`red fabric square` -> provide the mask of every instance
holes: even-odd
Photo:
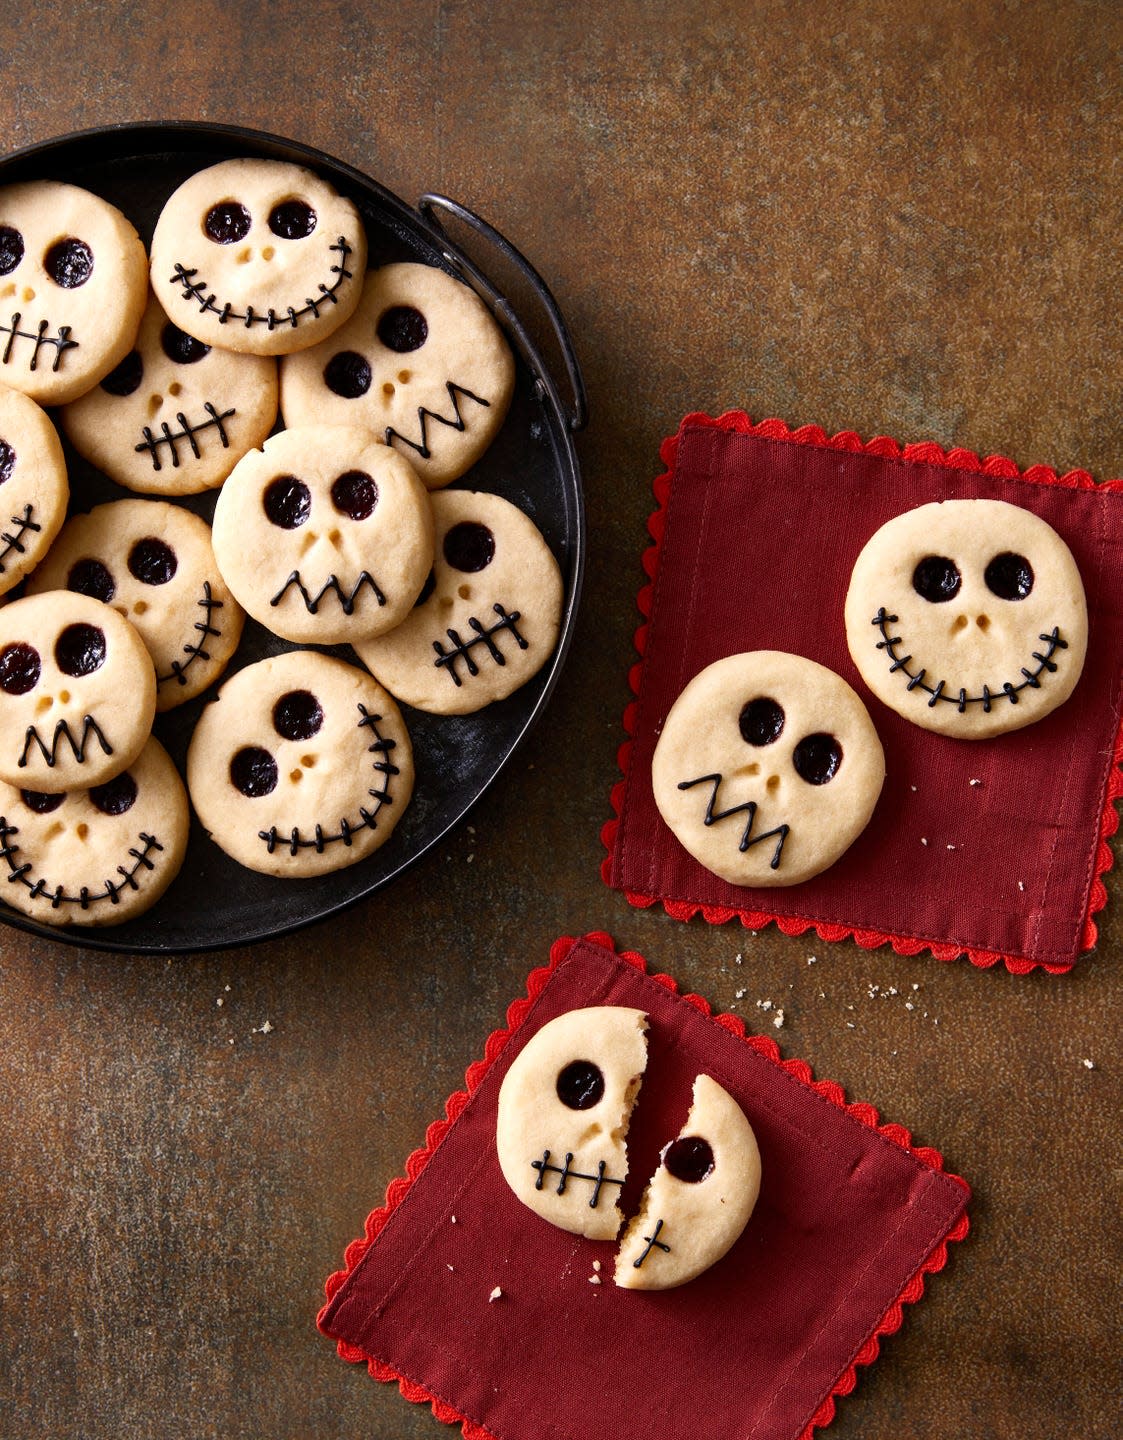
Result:
[[[852,936],[867,946],[891,941],[902,954],[929,948],[942,960],[966,953],[978,964],[1064,972],[1097,938],[1093,916],[1107,899],[1100,876],[1112,864],[1107,839],[1116,829],[1123,695],[1123,480],[1095,485],[1084,471],[1061,476],[1041,466],[1022,473],[1007,459],[920,445],[902,448],[882,437],[864,444],[850,432],[829,438],[812,426],[793,433],[779,420],[755,424],[738,411],[717,419],[691,414],[661,451],[669,471],[655,483],[659,508],[649,525],[655,544],[644,559],[652,582],[639,597],[648,622],[636,635],[642,659],[631,677],[637,699],[624,718],[631,739],[620,755],[625,777],[612,796],[618,818],[606,826],[605,880],[638,905],[660,902],[674,915],[724,921],[736,916],[755,929],[773,919],[791,934],[814,926],[824,939]],[[1068,542],[1083,577],[1090,617],[1088,656],[1074,695],[1043,721],[992,740],[963,742],[923,731],[888,709],[865,688],[848,654],[842,616],[851,569],[866,540],[889,518],[932,500],[977,497],[1007,500],[1041,515]],[[790,889],[738,888],[703,869],[676,840],[658,814],[650,787],[650,760],[666,713],[690,678],[719,657],[757,648],[788,650],[818,661],[842,675],[864,699],[884,745],[888,775],[873,819],[844,856],[823,874]]]
[[[429,1401],[440,1419],[460,1422],[468,1440],[650,1440],[653,1416],[661,1434],[723,1440],[734,1430],[746,1440],[804,1440],[834,1416],[834,1396],[853,1389],[856,1367],[876,1359],[880,1337],[899,1328],[902,1304],[920,1299],[926,1274],[944,1267],[947,1243],[967,1233],[966,1182],[942,1171],[938,1152],[912,1147],[907,1130],[880,1122],[872,1106],[847,1105],[839,1086],[815,1079],[802,1061],[781,1059],[774,1041],[747,1036],[737,1016],[713,1016],[699,996],[680,996],[668,976],[648,974],[640,956],[614,953],[606,936],[556,942],[549,965],[531,975],[526,998],[511,1005],[506,1031],[497,1031],[427,1138],[347,1254],[347,1270],[331,1276],[319,1322],[347,1360],[366,1360],[375,1378],[398,1381],[408,1398]],[[744,1233],[724,1259],[686,1286],[663,1292],[626,1292],[611,1283],[615,1245],[575,1237],[544,1222],[516,1200],[500,1173],[494,1140],[498,1089],[511,1061],[543,1023],[572,1008],[599,1004],[639,1007],[649,1015],[649,1061],[628,1141],[631,1183],[641,1187],[686,1116],[694,1076],[709,1072],[735,1096],[753,1125],[762,1155],[762,1192]],[[594,1260],[600,1260],[602,1284],[590,1284]]]

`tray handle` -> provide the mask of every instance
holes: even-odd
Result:
[[[585,428],[588,418],[587,393],[570,335],[559,308],[545,281],[517,248],[492,226],[473,211],[446,196],[426,192],[418,202],[418,209],[424,219],[445,239],[452,243],[444,224],[444,216],[451,216],[466,225],[494,247],[521,275],[532,289],[549,321],[559,348],[572,394],[572,409],[564,417],[570,430],[576,432]],[[533,354],[535,348],[522,323],[505,297],[496,293],[487,279],[466,257],[446,253],[445,258],[458,269],[466,270],[495,296],[496,309],[504,321]],[[536,383],[550,391],[560,411],[562,406],[552,381],[541,375]]]

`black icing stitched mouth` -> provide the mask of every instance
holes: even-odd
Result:
[[[364,588],[371,588],[380,607],[387,603],[385,596],[369,572],[363,570],[349,593],[345,593],[339,579],[333,573],[314,597],[310,594],[301,577],[299,570],[293,570],[281,589],[270,601],[270,606],[277,607],[291,587],[295,587],[301,596],[309,614],[316,615],[325,596],[334,592],[345,615],[349,616],[354,613],[357,600]]]
[[[633,1267],[637,1269],[641,1268],[653,1249],[657,1248],[669,1254],[672,1248],[658,1238],[663,1228],[664,1222],[661,1217],[655,1225],[652,1235],[643,1237],[645,1244],[645,1248],[641,1254],[633,1263]]]
[[[1004,698],[1016,706],[1021,691],[1041,688],[1043,672],[1056,673],[1058,666],[1053,657],[1058,650],[1067,648],[1067,642],[1060,636],[1058,627],[1036,637],[1048,647],[1045,655],[1033,650],[1032,658],[1039,663],[1033,671],[1021,666],[1022,681],[1015,683],[1007,680],[995,691],[984,683],[981,694],[970,696],[962,686],[957,692],[948,690],[946,681],[940,680],[933,686],[928,683],[924,666],[914,674],[908,667],[913,658],[911,654],[899,657],[895,647],[901,644],[902,636],[889,636],[887,628],[898,623],[898,616],[889,614],[881,606],[870,624],[877,627],[882,637],[875,648],[885,651],[891,662],[888,673],[902,672],[907,678],[906,690],[920,689],[929,696],[928,707],[933,709],[939,702],[954,703],[962,715],[970,705],[981,704],[984,713],[990,713],[993,702]]]
[[[55,349],[51,366],[52,374],[59,371],[64,353],[72,348],[79,348],[79,342],[70,338],[72,328],[68,325],[60,326],[56,337],[47,335],[49,324],[45,319],[40,321],[36,332],[24,331],[19,328],[22,315],[19,311],[12,313],[9,324],[0,323],[0,335],[8,335],[0,360],[0,364],[8,365],[11,361],[12,353],[16,340],[31,340],[34,346],[28,366],[29,372],[37,371],[40,351],[45,346]]]
[[[120,894],[126,887],[139,892],[137,877],[142,870],[152,871],[156,868],[150,854],[164,848],[155,837],[142,831],[137,836],[141,849],[130,847],[126,853],[134,859],[131,867],[117,866],[120,882],[109,876],[102,881],[103,889],[99,892],[92,892],[84,885],[76,895],[67,892],[61,883],[52,889],[42,877],[34,881],[30,878],[31,862],[19,863],[19,845],[11,839],[19,833],[19,827],[9,824],[5,816],[0,816],[0,860],[6,863],[9,869],[8,882],[25,885],[31,898],[48,897],[54,910],[66,905],[76,905],[85,912],[91,904],[106,900],[115,905],[120,902]]]
[[[389,753],[398,745],[394,739],[383,737],[377,727],[383,716],[369,712],[360,701],[357,706],[361,716],[357,723],[358,728],[367,727],[375,739],[366,749],[375,755],[373,770],[381,777],[380,788],[370,788],[367,793],[375,803],[370,807],[363,805],[359,806],[360,822],[354,823],[342,818],[339,823],[339,832],[332,834],[325,833],[321,825],[317,824],[312,838],[302,837],[297,826],[283,836],[276,826],[257,832],[265,843],[268,853],[272,855],[280,844],[286,847],[290,856],[295,856],[303,849],[314,849],[319,855],[329,843],[341,842],[350,848],[354,836],[365,829],[377,828],[377,818],[383,806],[393,804],[393,796],[389,793],[392,777],[400,774],[400,768],[392,763]]]
[[[240,323],[247,329],[264,324],[271,331],[281,325],[288,325],[293,328],[310,315],[317,319],[324,304],[339,304],[338,292],[346,280],[354,279],[354,272],[346,267],[353,248],[342,234],[328,250],[339,255],[339,262],[330,267],[329,273],[335,277],[329,286],[320,281],[318,296],[306,298],[299,310],[291,305],[279,316],[273,306],[263,313],[257,313],[251,304],[244,312],[236,311],[229,302],[218,306],[214,292],[208,293],[208,281],[194,279],[198,272],[197,268],[187,269],[178,261],[168,283],[183,286],[183,300],[197,303],[200,314],[213,313],[217,318],[217,323],[224,325],[232,321]]]
[[[181,687],[187,684],[186,673],[197,660],[209,661],[212,655],[203,648],[208,637],[220,638],[222,631],[211,624],[214,611],[225,607],[225,602],[214,598],[209,580],[203,580],[203,597],[196,602],[197,607],[205,609],[205,620],[195,622],[193,628],[199,635],[199,639],[184,645],[183,650],[188,657],[186,661],[172,660],[168,673],[157,674],[157,687],[175,679]]]
[[[521,612],[515,611],[508,614],[500,603],[495,603],[492,608],[499,619],[488,629],[473,615],[467,623],[474,634],[472,638],[465,640],[451,627],[445,632],[453,647],[447,651],[439,639],[432,642],[436,655],[435,666],[444,667],[458,688],[464,683],[456,668],[456,661],[463,659],[469,677],[474,677],[481,673],[471,651],[482,643],[495,663],[502,666],[508,662],[493,637],[505,630],[509,631],[521,650],[529,649],[529,644],[517,629],[516,623],[521,617]]]
[[[42,526],[31,519],[35,508],[30,504],[25,504],[23,516],[11,516],[11,523],[17,528],[14,534],[5,531],[0,533],[0,574],[4,574],[6,567],[5,563],[13,551],[22,555],[27,550],[23,540],[29,531],[34,533],[41,532]]]
[[[389,445],[396,439],[414,451],[423,459],[430,460],[432,453],[428,441],[428,421],[433,421],[462,433],[466,430],[467,424],[461,412],[459,397],[463,396],[486,408],[490,408],[490,402],[452,381],[446,381],[446,387],[452,406],[453,414],[450,418],[424,406],[419,406],[417,411],[419,423],[420,441],[414,441],[390,425],[386,427],[384,433],[385,442]]]
[[[715,810],[718,793],[725,777],[719,773],[713,773],[678,783],[678,790],[686,790],[700,784],[711,783],[712,789],[706,808],[703,824],[707,827],[739,814],[746,814],[747,818],[738,846],[739,852],[744,853],[753,846],[775,836],[779,836],[770,864],[772,871],[780,867],[784,845],[792,827],[785,823],[754,836],[752,834],[758,809],[757,803],[751,800],[720,811]]]
[[[572,1169],[573,1153],[567,1153],[562,1166],[550,1163],[551,1150],[546,1148],[541,1159],[530,1161],[531,1168],[539,1173],[534,1189],[542,1191],[547,1173],[557,1174],[559,1178],[555,1192],[559,1196],[564,1195],[569,1181],[574,1179],[591,1182],[594,1186],[589,1206],[592,1210],[597,1208],[601,1192],[605,1185],[614,1185],[623,1188],[624,1180],[606,1176],[606,1161],[599,1161],[596,1175]]]
[[[155,435],[147,425],[142,427],[142,441],[134,446],[135,453],[148,453],[155,473],[163,469],[160,446],[168,446],[172,468],[180,468],[179,444],[186,441],[194,458],[199,459],[202,453],[196,437],[212,427],[216,429],[223,448],[229,448],[230,441],[224,423],[236,414],[234,406],[220,413],[212,402],[207,401],[203,407],[208,419],[194,423],[190,423],[183,412],[176,412],[175,419],[181,429],[174,432],[166,421],[161,423],[159,436]]]
[[[92,735],[101,746],[104,754],[111,755],[115,752],[95,720],[88,713],[83,720],[83,728],[80,740],[76,740],[67,720],[61,718],[57,723],[49,749],[34,724],[27,726],[23,750],[18,763],[20,768],[26,767],[33,742],[37,745],[43,760],[50,769],[56,765],[60,740],[65,739],[70,746],[75,761],[80,764],[85,763],[87,743]]]

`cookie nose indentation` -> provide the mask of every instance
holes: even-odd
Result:
[[[181,393],[182,387],[179,382],[173,382],[168,386],[169,393],[172,397],[176,397]]]
[[[760,766],[757,762],[752,762],[739,768],[735,773],[740,777],[752,777],[760,774]]]
[[[84,841],[87,839],[89,832],[89,828],[87,824],[83,822],[78,824],[76,828],[76,834],[78,839]]]
[[[306,768],[312,768],[316,762],[316,756],[309,754],[301,756],[301,765]]]
[[[246,246],[234,256],[236,263],[240,265],[247,263],[252,259],[253,252],[251,247]]]
[[[334,528],[328,533],[327,538],[330,544],[337,548],[340,544],[341,540],[341,532],[336,528]]]
[[[150,418],[155,416],[160,409],[163,403],[163,397],[157,393],[149,397],[148,408]]]
[[[990,619],[985,613],[976,617],[976,624],[982,631],[986,632],[990,625]]]
[[[35,290],[31,287],[25,287],[22,295],[22,299],[25,303],[33,301],[36,296]]]
[[[59,698],[60,703],[64,704],[69,703],[71,696],[69,691],[65,689],[60,691]]]
[[[402,384],[407,384],[411,378],[411,372],[408,370],[403,370],[398,373],[397,380]]]
[[[956,617],[953,626],[953,631],[961,631],[969,625],[969,620],[967,616],[962,614]]]
[[[41,714],[50,709],[54,703],[52,697],[45,695],[39,698],[36,707],[36,712]]]
[[[383,395],[388,399],[392,398],[395,393],[395,386],[390,382],[385,382],[382,388]]]
[[[266,262],[271,261],[274,257],[275,251],[273,246],[265,246],[261,252],[261,258]]]
[[[303,771],[299,768],[295,768],[290,773],[290,782],[297,783],[302,779]]]
[[[770,794],[774,794],[778,789],[781,783],[779,775],[770,775],[766,783],[766,789]]]
[[[65,831],[65,826],[60,822],[56,821],[48,830],[43,838],[47,843]]]
[[[458,588],[458,596],[462,599],[467,600],[471,598],[471,586],[464,584]]]
[[[133,607],[133,613],[137,615],[142,615],[147,612],[148,605],[146,601],[142,600],[138,600]]]

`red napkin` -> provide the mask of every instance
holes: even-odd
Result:
[[[779,420],[754,423],[737,411],[718,418],[690,414],[661,450],[668,471],[655,484],[657,500],[645,566],[652,583],[639,596],[648,623],[636,633],[641,659],[631,676],[636,699],[625,714],[624,778],[612,795],[617,818],[605,827],[605,880],[639,906],[659,901],[674,916],[723,922],[735,916],[754,929],[774,920],[790,934],[814,927],[826,940],[852,936],[866,947],[891,942],[901,954],[929,949],[942,960],[966,953],[976,964],[1064,972],[1097,940],[1093,916],[1107,901],[1100,875],[1110,866],[1123,745],[1120,723],[1123,687],[1123,480],[1096,485],[1085,471],[1019,470],[1010,460],[925,444],[901,447],[883,436],[865,443],[848,431],[830,438],[815,426],[792,432]],[[842,615],[852,565],[868,538],[889,518],[931,500],[978,497],[1002,499],[1036,512],[1059,532],[1073,552],[1084,582],[1091,621],[1084,672],[1070,700],[1036,724],[989,741],[960,741],[923,731],[889,710],[865,688],[847,652]],[[736,887],[707,872],[677,842],[656,810],[650,786],[650,759],[666,713],[688,681],[714,659],[756,648],[788,650],[820,662],[842,675],[864,699],[885,747],[888,776],[873,819],[846,854],[823,874],[788,890]]]
[[[346,1270],[330,1276],[319,1324],[346,1360],[365,1361],[375,1379],[397,1381],[408,1399],[429,1402],[440,1420],[459,1421],[468,1440],[651,1440],[653,1416],[660,1434],[702,1440],[805,1440],[834,1416],[834,1397],[854,1389],[857,1368],[876,1359],[880,1338],[900,1327],[903,1305],[920,1299],[926,1276],[946,1264],[947,1243],[966,1235],[968,1188],[931,1149],[914,1147],[902,1127],[882,1124],[871,1105],[847,1104],[840,1086],[814,1079],[806,1063],[782,1059],[773,1040],[746,1035],[737,1016],[712,1016],[704,999],[679,995],[668,976],[648,974],[642,957],[615,953],[607,936],[557,941],[549,965],[530,975],[527,997],[510,1005],[507,1030],[496,1031],[429,1135],[346,1254]],[[725,1257],[693,1282],[666,1292],[624,1292],[611,1283],[615,1245],[570,1235],[541,1220],[518,1201],[501,1177],[494,1140],[498,1089],[513,1058],[543,1023],[572,1008],[601,1004],[638,1007],[649,1014],[649,1061],[628,1141],[631,1175],[642,1184],[685,1119],[694,1076],[709,1072],[737,1098],[754,1128],[762,1156],[762,1192],[745,1231]]]

